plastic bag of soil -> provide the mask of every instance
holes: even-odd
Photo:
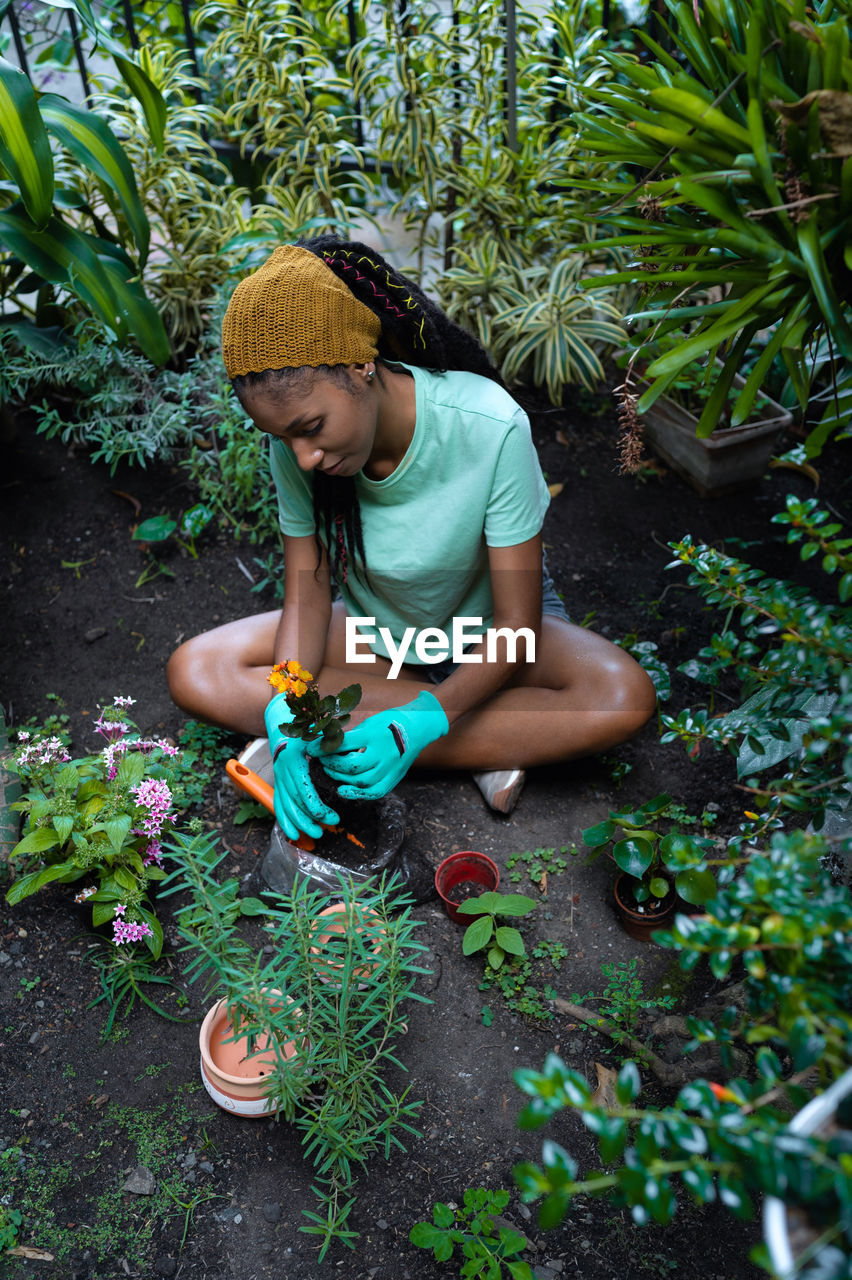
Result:
[[[260,868],[258,890],[284,894],[290,894],[297,878],[308,879],[310,889],[334,895],[339,893],[341,876],[355,884],[362,884],[371,878],[395,872],[416,902],[426,901],[434,891],[431,868],[418,866],[405,852],[404,844],[407,809],[400,797],[392,792],[376,802],[341,801],[337,796],[333,802],[341,817],[341,830],[325,835],[314,851],[304,851],[288,841],[278,824],[274,826],[269,849]]]

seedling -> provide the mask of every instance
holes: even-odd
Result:
[[[184,512],[178,521],[166,515],[152,517],[136,526],[132,535],[133,540],[144,543],[148,552],[149,562],[135,583],[136,588],[160,575],[173,576],[170,570],[158,560],[151,550],[152,544],[162,544],[174,535],[177,542],[194,559],[198,558],[195,540],[211,520],[214,514],[211,508],[199,502]]]
[[[439,1202],[433,1206],[433,1222],[420,1221],[411,1228],[409,1239],[417,1247],[432,1250],[437,1261],[444,1262],[451,1259],[458,1245],[467,1261],[462,1266],[461,1275],[501,1280],[504,1266],[513,1280],[532,1280],[533,1273],[528,1263],[517,1259],[529,1243],[522,1234],[495,1221],[508,1205],[509,1193],[504,1190],[493,1191],[483,1188],[469,1188],[464,1191],[463,1206],[459,1207]]]
[[[520,932],[513,927],[497,924],[501,917],[523,917],[538,906],[534,899],[518,894],[501,894],[495,891],[490,891],[475,898],[469,898],[457,908],[459,914],[479,916],[468,927],[464,935],[462,944],[463,954],[467,956],[487,947],[487,964],[496,971],[502,967],[507,955],[520,956],[525,955],[525,945]]]

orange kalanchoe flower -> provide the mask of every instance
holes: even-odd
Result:
[[[297,698],[301,698],[307,690],[308,684],[314,680],[312,674],[300,666],[298,662],[291,660],[286,662],[275,664],[267,678],[269,684],[280,693],[291,693]]]

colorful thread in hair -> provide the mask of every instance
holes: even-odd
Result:
[[[344,271],[354,271],[358,280],[370,285],[375,297],[388,310],[403,318],[403,312],[386,297],[379,292],[374,282],[360,273],[351,263],[342,259],[355,258],[355,262],[365,264],[378,275],[384,274],[387,288],[403,291],[406,295],[402,300],[407,311],[416,311],[420,309],[415,299],[408,294],[402,284],[394,283],[386,266],[384,269],[365,255],[355,257],[354,253],[341,250],[334,256],[325,255],[324,259],[329,266],[336,262]],[[424,320],[421,315],[415,336],[425,352],[426,342],[423,334]]]

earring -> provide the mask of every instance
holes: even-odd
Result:
[[[371,369],[366,371],[366,379],[368,382],[372,382],[375,376],[375,369]]]

